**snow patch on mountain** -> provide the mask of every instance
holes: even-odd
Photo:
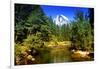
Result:
[[[60,26],[64,24],[68,24],[69,19],[65,16],[63,15],[57,15],[56,18],[53,19],[53,20],[56,24]]]

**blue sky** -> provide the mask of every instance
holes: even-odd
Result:
[[[56,16],[61,14],[67,17],[69,20],[73,20],[74,15],[76,10],[78,9],[84,11],[82,12],[87,13],[88,12],[88,8],[78,7],[74,7],[60,6],[53,6],[43,5],[41,6],[46,15],[50,17],[51,16],[53,18],[57,17]]]

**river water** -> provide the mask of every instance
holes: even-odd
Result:
[[[51,62],[56,63],[69,62],[71,62],[72,61],[71,56],[71,54],[68,48],[69,47],[63,46],[54,46],[52,50],[51,51]]]
[[[69,46],[53,46],[52,50],[51,51],[51,63],[57,63],[68,62],[72,62],[85,61],[90,61],[92,59],[90,58],[84,57],[80,57],[80,55],[78,54],[74,55],[75,56],[75,58],[70,55],[73,55],[71,52],[70,53]],[[78,58],[78,56],[79,56],[79,57]],[[75,60],[74,61],[74,59],[75,59]]]

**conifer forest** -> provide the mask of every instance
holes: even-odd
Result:
[[[94,10],[93,8],[83,7],[77,7],[61,6],[43,5],[25,4],[15,4],[14,7],[14,61],[15,65],[28,65],[53,63],[57,63],[72,62],[93,61],[94,59]]]

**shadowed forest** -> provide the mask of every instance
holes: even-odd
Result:
[[[47,16],[41,7],[41,5],[37,5],[19,4],[15,4],[15,11],[14,16],[15,14],[14,33],[14,50],[15,48],[14,55],[15,65],[21,65],[38,64],[54,63],[71,62],[88,61],[93,61],[94,59],[94,9],[92,8],[86,8],[88,9],[88,13],[84,13],[82,10],[78,9],[74,13],[74,19],[70,21],[67,23],[61,25],[57,25],[53,19],[52,16]],[[66,10],[65,12],[67,12]]]

